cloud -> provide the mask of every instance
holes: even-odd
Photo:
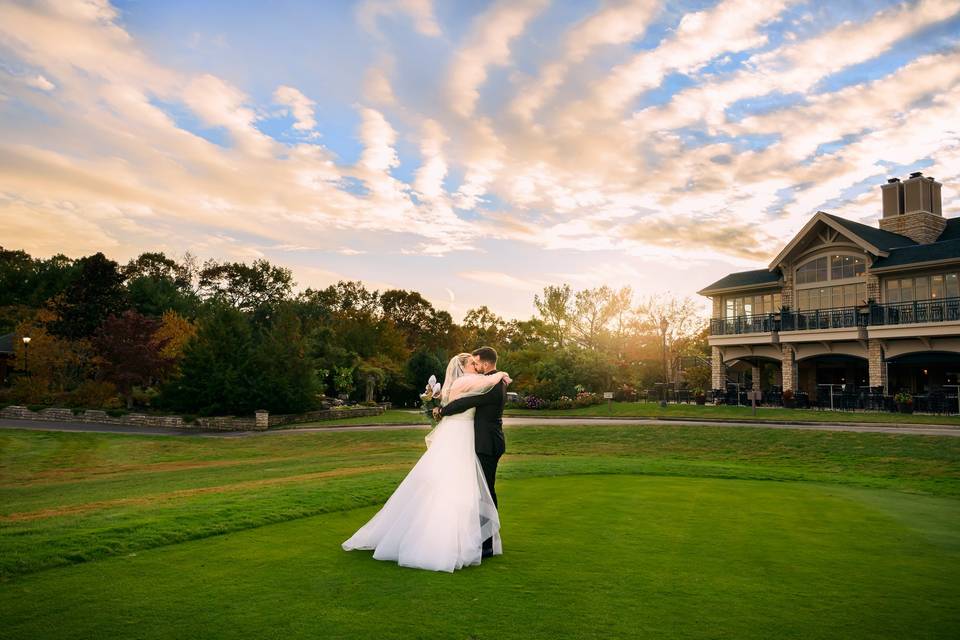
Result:
[[[274,93],[274,102],[288,106],[295,120],[293,128],[302,131],[308,131],[312,129],[316,126],[316,121],[314,115],[315,102],[307,97],[295,88],[281,84]]]
[[[504,66],[510,62],[510,42],[522,34],[527,23],[547,5],[546,0],[500,0],[474,20],[464,46],[454,53],[447,81],[448,85],[447,91],[452,111],[464,117],[471,116],[479,96],[479,88],[486,80],[489,66]]]
[[[42,75],[37,75],[26,79],[26,85],[48,92],[56,89],[55,85]]]
[[[358,21],[368,32],[378,34],[376,23],[380,17],[404,14],[411,18],[417,31],[423,35],[434,37],[441,35],[441,30],[433,11],[432,0],[366,0],[357,7],[356,13]]]
[[[653,0],[629,0],[625,2],[606,2],[600,11],[587,17],[568,32],[565,38],[564,52],[559,60],[545,65],[536,79],[525,84],[518,92],[511,105],[511,110],[524,120],[530,120],[533,115],[561,84],[570,67],[584,60],[594,49],[602,46],[627,43],[643,35],[648,27],[651,19],[660,10],[660,2]]]
[[[493,271],[464,271],[457,274],[459,277],[476,282],[491,285],[496,287],[519,291],[536,292],[541,291],[545,285],[541,282],[519,277],[505,273]]]

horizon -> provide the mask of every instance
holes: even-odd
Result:
[[[819,209],[876,227],[882,182],[920,170],[942,182],[944,217],[955,217],[960,200],[960,0],[834,3],[794,1],[654,2],[650,0],[568,3],[533,0],[466,4],[410,0],[375,0],[319,6],[297,1],[271,7],[92,0],[78,3],[6,3],[0,7],[0,215],[8,242],[34,256],[103,254],[121,264],[145,251],[249,263],[260,258],[291,270],[299,289],[325,287],[339,280],[362,281],[368,288],[416,290],[459,323],[467,310],[485,305],[505,319],[534,316],[533,295],[549,285],[632,287],[637,297],[667,292],[710,304],[695,292],[729,272],[763,268]]]

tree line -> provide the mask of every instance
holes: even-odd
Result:
[[[416,291],[368,289],[362,282],[342,281],[328,287],[296,291],[291,271],[263,260],[247,263],[170,257],[160,252],[143,253],[123,266],[100,253],[75,259],[60,255],[44,259],[0,247],[0,333],[15,333],[15,372],[0,391],[0,400],[85,407],[143,408],[201,414],[245,414],[261,407],[280,414],[315,409],[325,396],[364,401],[372,392],[374,399],[412,407],[429,375],[442,375],[448,357],[461,350],[489,344],[501,354],[501,367],[514,377],[513,391],[549,400],[611,390],[626,397],[659,381],[676,378],[682,357],[706,354],[705,323],[694,301],[658,295],[637,301],[629,288],[598,287],[575,291],[568,285],[547,287],[533,299],[537,314],[526,320],[506,320],[484,306],[470,310],[459,324]],[[686,368],[686,379],[694,386],[707,386],[709,372],[697,364]],[[31,336],[29,347],[22,345],[21,336]]]

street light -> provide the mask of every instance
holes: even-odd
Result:
[[[29,364],[28,360],[29,344],[32,339],[28,336],[24,336],[22,339],[24,346],[25,370],[26,373],[29,377]]]

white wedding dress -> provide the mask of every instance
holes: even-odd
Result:
[[[377,514],[342,545],[345,550],[365,549],[374,551],[373,557],[379,560],[396,561],[400,566],[448,572],[481,562],[482,544],[485,539],[492,538],[494,555],[502,554],[499,517],[475,453],[474,442],[474,408],[443,419],[426,438],[428,449]]]

